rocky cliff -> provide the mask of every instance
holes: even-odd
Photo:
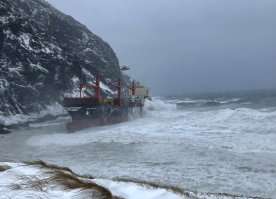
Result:
[[[94,81],[96,72],[100,72],[105,77],[104,82],[115,80],[121,76],[118,60],[114,52],[109,45],[78,22],[71,17],[62,13],[43,0],[0,0],[0,115],[2,119],[8,116],[19,114],[30,114],[40,112],[45,109],[48,105],[60,102],[64,93],[72,93],[79,82],[90,82]],[[0,119],[0,124],[4,122]]]

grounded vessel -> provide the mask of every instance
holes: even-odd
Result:
[[[98,126],[117,123],[126,121],[133,116],[142,115],[145,99],[149,97],[149,90],[143,86],[137,84],[133,81],[131,86],[127,88],[127,93],[125,88],[123,88],[121,79],[111,85],[116,88],[117,92],[114,97],[101,97],[101,86],[100,77],[101,76],[97,75],[95,84],[80,84],[79,89],[79,96],[75,97],[64,97],[64,102],[63,104],[66,109],[73,120],[67,124],[67,129],[70,131],[74,131],[89,127]],[[94,95],[88,96],[83,96],[82,93],[84,89],[88,89],[93,90]]]

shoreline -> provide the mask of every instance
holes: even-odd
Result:
[[[71,170],[70,168],[58,166],[41,161],[30,161],[32,162],[16,163],[0,162],[0,191],[1,195],[9,198],[20,195],[20,198],[27,198],[29,194],[43,198],[90,198],[91,194],[94,199],[102,198],[113,199],[138,199],[136,198],[150,199],[230,199],[234,198],[239,199],[265,199],[260,197],[255,197],[240,195],[236,195],[225,193],[201,193],[194,191],[187,190],[177,187],[169,186],[158,183],[142,181],[135,179],[127,179],[117,178],[111,179],[95,178],[94,176],[86,175],[80,175]],[[88,192],[90,196],[87,195]]]

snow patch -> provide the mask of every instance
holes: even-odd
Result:
[[[39,71],[47,74],[48,72],[49,74],[49,71],[38,63],[36,64],[30,64],[30,67],[35,71]]]
[[[4,96],[6,90],[8,89],[9,85],[8,81],[5,79],[0,79],[0,96]]]
[[[93,74],[90,74],[92,73],[85,68],[82,68],[82,72],[91,79],[91,81],[95,80],[95,78]]]
[[[18,38],[9,30],[4,30],[4,33],[8,39],[14,40]]]
[[[26,33],[22,33],[19,37],[18,39],[20,40],[22,44],[25,48],[25,49],[29,50],[33,50],[31,46],[30,47],[30,42],[31,40],[30,35]]]
[[[9,18],[7,17],[2,16],[0,17],[0,21],[3,25],[4,24],[8,23]]]
[[[64,97],[79,97],[80,95],[80,90],[79,86],[80,84],[80,80],[77,76],[73,76],[71,79],[72,85],[73,83],[73,88],[70,92],[66,92],[64,95]]]
[[[111,89],[105,84],[102,82],[100,82],[100,88],[106,93],[113,94],[113,96],[116,92]]]
[[[20,65],[19,67],[9,68],[8,69],[9,73],[13,73],[17,75],[17,76],[21,76],[21,72],[25,71],[24,70]]]

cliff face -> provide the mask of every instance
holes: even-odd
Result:
[[[44,0],[0,0],[0,115],[28,114],[41,111],[49,104],[60,101],[65,92],[73,92],[78,82],[92,82],[98,70],[105,77],[104,82],[115,80],[121,76],[118,60],[115,54],[109,45],[100,38],[91,32],[83,25],[78,22],[71,17],[64,14],[54,8]]]

